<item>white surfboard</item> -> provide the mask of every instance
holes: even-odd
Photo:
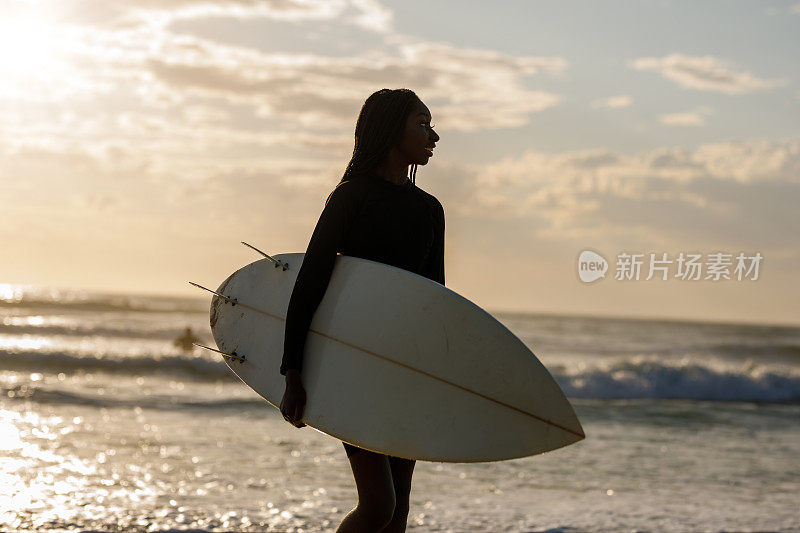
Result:
[[[557,449],[586,438],[570,403],[549,373],[522,341],[480,307],[436,282],[402,269],[354,257],[338,256],[327,291],[315,314],[307,339],[301,376],[308,397],[302,421],[321,432],[363,448],[399,457],[438,462],[471,462],[513,459]],[[266,258],[239,269],[220,285],[211,303],[211,330],[220,351],[244,360],[226,357],[226,363],[241,380],[278,409],[285,390],[285,377],[279,373],[283,350],[286,311],[304,253],[281,254],[272,258],[288,265],[286,271]]]

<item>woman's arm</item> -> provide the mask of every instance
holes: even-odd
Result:
[[[445,222],[444,211],[440,202],[436,199],[434,209],[434,219],[435,223],[434,234],[434,240],[424,268],[424,275],[429,278],[443,285],[445,284],[444,255],[444,244]]]
[[[303,355],[307,334],[314,314],[327,288],[341,243],[357,213],[363,189],[358,182],[348,181],[338,185],[329,196],[311,238],[290,298],[285,325],[284,351],[280,371],[281,375],[286,375],[288,370],[295,368],[297,376],[302,369]]]

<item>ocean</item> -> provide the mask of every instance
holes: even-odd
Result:
[[[354,480],[341,442],[309,427],[298,429],[285,422],[278,411],[243,384],[214,353],[199,349],[186,354],[172,343],[189,326],[204,343],[214,346],[208,324],[209,298],[127,295],[0,284],[0,531],[331,531],[357,502]],[[574,445],[541,455],[491,463],[416,462],[408,524],[409,531],[497,532],[660,531],[800,531],[800,327],[497,313],[493,314],[528,345],[550,371],[572,402],[588,438]]]

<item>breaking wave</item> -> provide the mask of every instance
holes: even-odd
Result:
[[[761,365],[752,362],[733,368],[720,368],[714,365],[695,361],[657,361],[650,359],[640,358],[632,360],[623,360],[600,366],[571,371],[562,367],[554,367],[553,375],[568,397],[594,399],[681,399],[711,401],[733,401],[779,403],[794,403],[800,401],[800,372],[791,368]]]

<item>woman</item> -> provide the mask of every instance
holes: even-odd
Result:
[[[356,125],[353,155],[340,182],[329,196],[312,236],[290,299],[285,327],[285,344],[280,373],[286,376],[286,389],[280,406],[284,418],[297,427],[303,427],[302,417],[306,396],[301,380],[302,359],[306,336],[313,316],[328,286],[337,252],[380,262],[408,270],[444,284],[444,212],[439,200],[415,186],[416,167],[426,164],[439,137],[432,128],[430,111],[414,93],[407,89],[382,89],[372,94],[363,105]],[[337,532],[360,531],[405,531],[412,477],[415,461],[373,452],[343,442],[357,486],[358,504],[343,520]]]

